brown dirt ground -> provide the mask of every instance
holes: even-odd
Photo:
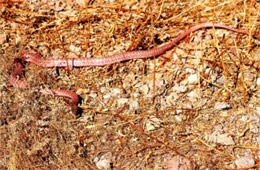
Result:
[[[8,80],[13,67],[13,61],[17,53],[27,50],[40,53],[44,57],[56,58],[99,57],[114,54],[118,52],[142,49],[151,49],[167,42],[186,29],[199,23],[206,22],[222,23],[246,30],[260,30],[260,2],[255,0],[248,1],[236,0],[197,1],[143,0],[91,0],[87,1],[53,0],[18,0],[0,0],[0,62],[0,169],[121,169],[167,169],[167,162],[177,155],[181,155],[192,164],[194,169],[233,169],[237,168],[252,169],[259,169],[260,151],[260,76],[259,65],[260,55],[259,40],[232,32],[219,29],[205,29],[193,33],[173,49],[161,56],[152,59],[127,61],[109,66],[100,67],[65,69],[46,69],[27,63],[25,78],[36,86],[74,90],[82,99],[81,106],[83,110],[82,116],[75,116],[62,98],[35,93],[32,89],[21,89],[12,87]]]

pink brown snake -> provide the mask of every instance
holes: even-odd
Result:
[[[14,61],[14,69],[10,76],[9,81],[12,86],[22,88],[26,88],[30,87],[30,83],[25,80],[18,79],[22,76],[24,68],[24,62],[30,62],[44,68],[63,67],[63,68],[67,67],[69,68],[78,67],[101,66],[109,65],[123,61],[135,59],[149,58],[161,55],[167,51],[171,49],[187,36],[191,33],[201,29],[208,28],[220,28],[247,35],[250,33],[244,30],[237,29],[221,24],[206,23],[202,23],[194,26],[185,31],[179,35],[170,42],[158,47],[148,50],[143,50],[127,52],[124,52],[101,58],[79,58],[71,59],[73,58],[59,59],[54,59],[50,58],[46,59],[41,57],[39,54],[35,53],[26,52],[22,52],[18,54]],[[73,113],[77,113],[79,109],[80,109],[78,105],[79,101],[79,96],[75,93],[73,91],[56,89],[46,89],[34,88],[38,91],[42,93],[47,94],[69,98],[72,100],[69,103],[72,108]],[[260,35],[253,32],[252,36],[260,41]]]

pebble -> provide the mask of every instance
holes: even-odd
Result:
[[[171,105],[176,102],[177,97],[178,99],[178,94],[175,92],[171,92],[167,97],[166,95],[166,100],[167,104]]]
[[[206,139],[215,143],[225,145],[234,145],[235,143],[232,137],[228,134],[223,131],[223,127],[220,125],[216,125],[214,128],[215,130],[212,134],[208,135],[206,135]]]
[[[259,134],[260,128],[254,125],[250,125],[250,132],[254,133],[255,134]]]
[[[185,69],[186,73],[194,74],[196,71],[194,69],[190,68],[187,68]]]
[[[234,145],[235,143],[232,137],[227,134],[220,134],[216,136],[216,143],[226,145]]]
[[[192,102],[196,102],[198,97],[199,97],[198,91],[194,90],[190,92],[186,95],[188,96],[190,101]]]
[[[107,93],[102,97],[105,99],[109,99],[109,98],[118,96],[121,92],[120,89],[114,88],[116,89],[112,89],[112,91],[108,93]]]
[[[177,48],[176,49],[176,50],[174,54],[176,54],[176,56],[182,56],[186,54],[185,53],[183,49]],[[179,57],[175,58],[177,59]]]
[[[189,84],[193,84],[197,83],[198,79],[198,75],[196,74],[191,74],[188,78],[188,80]]]
[[[214,109],[219,110],[224,110],[229,109],[232,107],[230,105],[224,102],[216,102],[214,108]]]
[[[260,52],[259,54],[260,50],[259,50],[255,53],[257,54],[253,56],[254,60],[256,61],[260,61],[260,54],[259,56]]]
[[[145,123],[145,131],[150,131],[155,130],[159,128],[161,123],[161,120],[154,116],[150,116],[150,118],[149,116]]]
[[[128,100],[127,98],[119,98],[121,99],[117,99],[117,102],[119,106],[122,106],[129,101]]]
[[[244,121],[242,122],[247,122],[249,118],[247,115],[243,115],[239,120]]]
[[[204,30],[200,30],[198,31],[196,36],[194,36],[193,42],[198,43],[202,41],[203,34],[206,32]]]
[[[195,65],[199,65],[200,63],[200,58],[195,58],[197,59],[192,59],[191,62],[191,64]]]
[[[235,160],[235,165],[236,163],[237,168],[244,168],[249,167],[254,165],[255,163],[254,159],[250,156],[244,156],[240,157]]]
[[[256,115],[252,115],[251,117],[250,115],[250,123],[251,121],[254,122],[260,122],[260,117]]]
[[[257,86],[260,86],[260,78],[257,78],[256,82]]]
[[[115,94],[120,94],[121,93],[120,89],[116,88],[114,88],[111,92]]]
[[[77,54],[81,54],[79,53],[81,50],[81,48],[76,46],[72,44],[69,46],[69,49],[73,52]]]
[[[256,112],[259,117],[260,115],[260,106],[257,106],[256,108]]]
[[[203,52],[201,51],[197,51],[196,50],[195,55],[198,59],[202,57],[203,56]]]
[[[252,73],[248,71],[244,73],[244,81],[248,81],[252,82],[255,78],[255,74]]]
[[[178,155],[176,156],[175,156],[170,160],[167,162],[167,169],[170,170],[193,170],[194,168],[194,167],[191,161],[188,159],[182,156]]]
[[[94,158],[94,162],[95,162],[97,168],[101,170],[109,170],[112,168],[110,167],[112,155],[111,153],[106,153],[108,154],[105,154],[99,157]]]
[[[89,93],[89,89],[87,89],[79,88],[76,92],[76,94],[81,95]]]
[[[173,57],[174,61],[178,60],[179,59],[176,53],[174,53],[172,57]]]
[[[105,87],[101,87],[100,90],[101,93],[105,93],[107,89]]]
[[[224,76],[220,76],[222,77],[216,79],[216,82],[221,85],[224,85],[225,81],[225,77]]]
[[[147,95],[148,94],[150,90],[147,84],[143,85],[140,87],[140,91],[144,94],[142,95]]]
[[[182,116],[180,115],[175,115],[174,117],[176,121],[181,122],[182,122]]]
[[[256,137],[257,138],[253,140],[257,143],[260,143],[260,136]],[[259,158],[260,156],[260,151],[258,152],[259,154]]]
[[[104,104],[105,103],[108,103],[111,98],[112,97],[110,93],[106,94],[103,96],[104,101],[103,99]]]
[[[188,87],[184,85],[176,84],[175,85],[173,88],[173,90],[177,93],[185,93],[188,89]]]
[[[139,103],[136,101],[131,101],[129,104],[129,109],[132,110],[137,110],[139,107]]]

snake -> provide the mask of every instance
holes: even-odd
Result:
[[[55,58],[44,58],[39,54],[34,52],[24,51],[17,54],[14,60],[14,68],[10,75],[9,80],[10,84],[15,87],[24,89],[32,86],[31,83],[26,80],[19,79],[24,75],[24,71],[25,63],[32,63],[40,67],[45,68],[68,68],[89,67],[93,67],[110,65],[124,61],[136,59],[145,59],[154,57],[159,56],[172,49],[182,41],[186,37],[190,34],[199,30],[209,28],[216,28],[223,29],[235,32],[241,34],[250,35],[254,38],[260,40],[260,34],[257,34],[257,32],[253,32],[249,33],[248,31],[235,28],[219,23],[202,23],[191,27],[183,32],[177,36],[169,42],[157,47],[151,49],[145,50],[138,50],[118,53],[116,54],[99,58],[95,57],[91,58],[83,57],[85,58],[63,58],[59,59]],[[56,89],[50,89],[46,88],[34,87],[35,90],[45,94],[63,97],[70,100],[65,101],[71,106],[73,114],[77,114],[81,109],[79,106],[80,97],[74,92],[70,90]]]

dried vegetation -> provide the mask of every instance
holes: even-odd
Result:
[[[259,149],[260,137],[260,73],[259,68],[260,54],[259,41],[247,36],[220,29],[210,29],[197,31],[188,37],[174,48],[163,55],[155,58],[143,60],[134,60],[103,67],[64,69],[46,69],[27,63],[25,77],[35,85],[41,85],[45,87],[68,89],[72,90],[82,97],[81,105],[83,112],[79,118],[73,115],[69,107],[61,98],[39,94],[29,89],[22,90],[12,87],[8,81],[13,65],[13,60],[16,54],[25,50],[37,52],[46,57],[60,58],[71,57],[101,57],[119,52],[157,47],[173,38],[184,30],[199,23],[206,22],[222,23],[246,30],[260,32],[260,2],[255,0],[246,1],[238,0],[195,1],[145,0],[140,1],[134,0],[82,0],[71,1],[67,0],[0,0],[0,7],[0,62],[0,169],[129,169],[164,169],[178,167],[178,163],[182,161],[188,169],[210,169],[259,168],[260,153]]]

